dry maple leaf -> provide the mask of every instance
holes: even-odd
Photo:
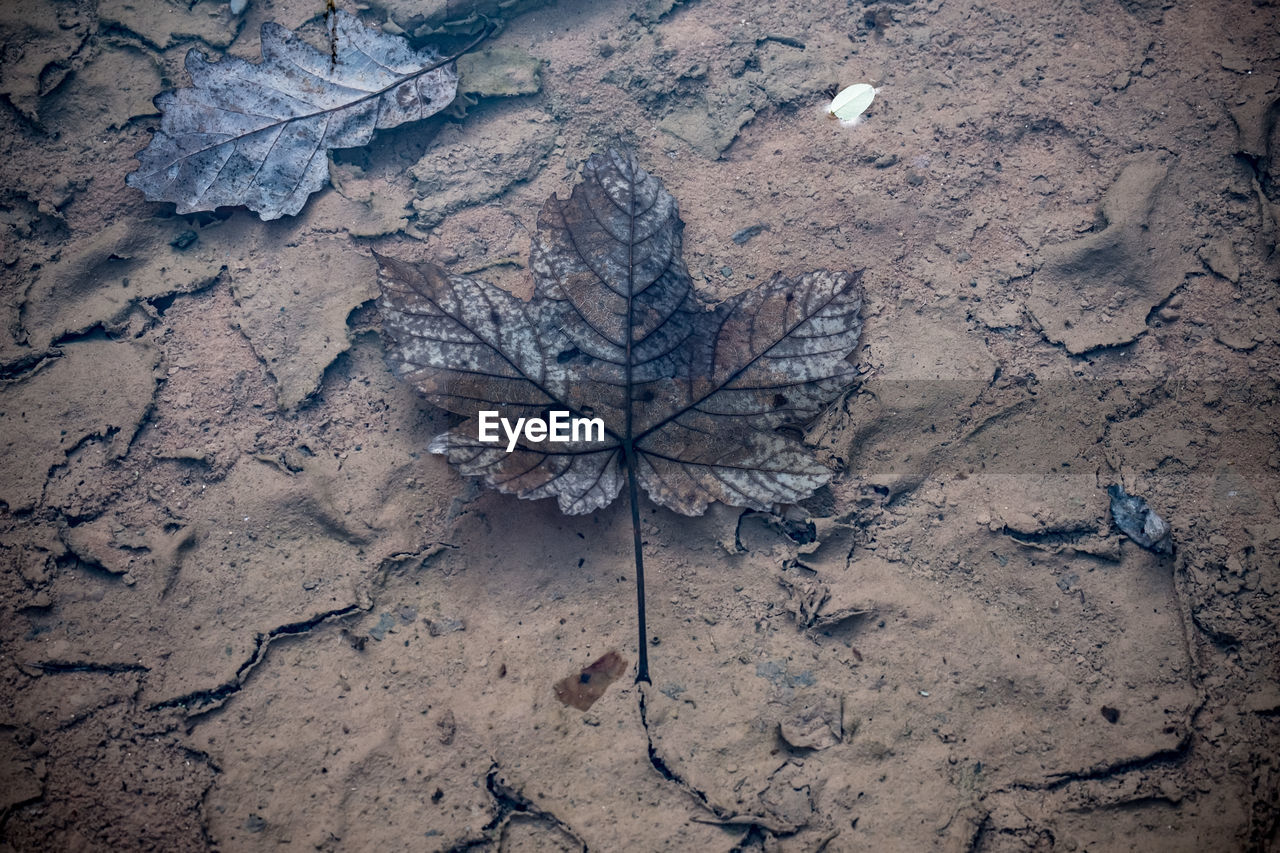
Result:
[[[531,251],[534,296],[528,303],[486,282],[451,274],[431,263],[412,264],[379,255],[380,307],[392,368],[436,405],[465,419],[430,445],[463,472],[523,498],[556,497],[562,511],[576,515],[607,506],[628,483],[636,551],[640,638],[637,681],[648,681],[637,490],[641,485],[655,502],[687,515],[700,515],[712,501],[763,510],[808,497],[831,476],[801,443],[777,430],[813,417],[847,386],[855,370],[847,359],[861,336],[861,272],[814,271],[792,279],[780,275],[709,310],[699,302],[681,255],[681,224],[676,202],[659,181],[641,169],[630,152],[611,151],[588,160],[582,181],[565,201],[553,196],[543,208]],[[547,422],[557,410],[574,419],[600,419],[604,430],[566,441],[530,440],[530,434],[482,441],[482,412]]]

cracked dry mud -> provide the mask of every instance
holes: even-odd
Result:
[[[650,850],[1270,850],[1280,845],[1280,558],[1278,416],[1280,142],[1276,7],[1249,3],[827,3],[798,8],[727,1],[520,3],[491,48],[544,61],[518,87],[335,155],[334,181],[296,217],[263,224],[246,211],[182,218],[123,186],[154,125],[149,95],[179,81],[188,48],[255,58],[264,19],[319,33],[310,1],[253,0],[239,18],[226,5],[39,0],[2,13],[0,376],[0,849]],[[568,192],[580,161],[620,136],[681,202],[687,262],[700,290],[722,300],[777,271],[866,267],[861,380],[805,434],[837,478],[813,499],[778,516],[717,507],[695,519],[644,505],[653,685],[618,679],[584,712],[557,702],[554,685],[614,650],[635,662],[630,525],[625,501],[583,518],[482,490],[425,450],[449,422],[388,373],[377,334],[371,250],[435,262],[528,296],[528,234],[545,197]],[[1107,516],[1109,483],[1143,497],[1173,526],[1175,556],[1154,555],[1121,538]],[[863,125],[845,129],[820,114],[831,87],[866,80],[882,88]],[[361,14],[425,36],[448,4],[384,0]]]

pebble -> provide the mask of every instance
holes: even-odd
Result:
[[[1108,487],[1107,491],[1111,499],[1110,508],[1111,514],[1120,530],[1133,541],[1147,549],[1159,554],[1173,554],[1173,546],[1170,527],[1162,518],[1151,509],[1142,497],[1128,495],[1120,484],[1115,484]]]
[[[170,246],[178,250],[184,250],[198,241],[198,236],[196,232],[189,230],[185,230],[180,235],[170,242]]]

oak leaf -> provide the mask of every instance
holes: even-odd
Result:
[[[194,86],[164,92],[154,100],[162,113],[161,124],[147,148],[138,153],[139,169],[125,177],[127,185],[142,190],[149,201],[175,201],[178,214],[213,210],[220,206],[245,205],[266,221],[298,213],[309,196],[327,182],[329,150],[365,145],[376,131],[427,117],[446,107],[455,98],[458,78],[450,57],[444,59],[430,47],[415,52],[404,39],[366,27],[350,14],[337,9],[330,52],[322,53],[276,22],[263,23],[261,34],[263,62],[254,64],[230,55],[212,63],[198,49],[188,52],[185,65]]]

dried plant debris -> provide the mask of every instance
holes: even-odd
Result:
[[[872,608],[859,606],[827,607],[831,600],[831,587],[816,578],[793,577],[783,574],[778,577],[779,583],[788,594],[788,600],[784,607],[792,616],[800,628],[817,630],[834,628],[854,618],[871,614]]]
[[[700,515],[714,501],[762,510],[807,498],[831,476],[800,442],[776,430],[811,418],[849,385],[855,370],[847,359],[861,336],[861,273],[821,270],[794,277],[778,276],[709,310],[699,301],[681,255],[681,224],[675,199],[626,152],[611,151],[587,161],[583,180],[566,200],[553,196],[542,209],[531,255],[535,294],[529,303],[480,280],[451,274],[430,262],[415,265],[378,255],[382,295],[379,301],[393,369],[437,405],[464,417],[461,423],[431,444],[463,472],[523,498],[555,497],[564,513],[585,513],[607,506],[628,484],[636,542],[637,574],[642,575],[637,500],[640,485],[656,503],[687,515]],[[640,646],[640,679],[648,679],[643,641]]]
[[[1158,554],[1172,554],[1174,549],[1169,525],[1151,509],[1143,498],[1127,494],[1121,485],[1113,484],[1106,489],[1111,498],[1110,507],[1111,515],[1122,532],[1139,545]]]
[[[175,201],[179,213],[213,210],[220,206],[245,205],[266,221],[298,213],[308,198],[328,180],[328,151],[367,144],[375,131],[426,118],[446,107],[456,96],[457,76],[452,57],[443,58],[431,47],[414,52],[403,39],[367,27],[342,10],[336,12],[336,51],[332,56],[309,45],[295,33],[272,21],[262,25],[262,62],[255,64],[228,55],[212,63],[198,49],[187,53],[186,66],[194,86],[162,93],[154,101],[162,113],[161,125],[148,147],[137,155],[141,167],[126,178],[127,184],[143,191],[149,201]]]
[[[610,651],[579,672],[560,680],[553,686],[556,697],[561,703],[585,712],[602,696],[609,686],[626,671],[627,662],[617,651]]]

